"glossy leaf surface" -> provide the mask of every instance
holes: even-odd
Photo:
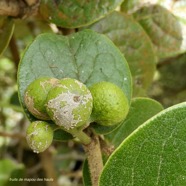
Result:
[[[130,67],[133,79],[133,90],[134,88],[133,95],[136,96],[141,96],[146,94],[146,90],[152,82],[153,76],[155,71],[156,59],[155,53],[153,49],[153,46],[148,36],[141,26],[132,17],[120,12],[113,12],[103,19],[90,26],[89,28],[100,33],[104,34],[110,38],[114,43],[121,51],[124,55],[128,62]]]
[[[131,76],[129,68],[127,62],[123,56],[120,52],[108,38],[103,35],[94,32],[90,30],[85,30],[69,36],[61,36],[53,34],[43,34],[37,37],[29,47],[28,47],[23,56],[19,66],[18,79],[18,85],[20,100],[27,114],[31,120],[34,119],[28,112],[25,107],[23,99],[25,90],[30,83],[37,78],[46,76],[49,77],[54,77],[59,79],[67,77],[74,78],[79,80],[87,85],[88,87],[97,82],[102,81],[109,81],[119,86],[125,93],[130,103],[131,95]]]
[[[112,11],[124,1],[122,0],[98,0],[100,1],[95,0],[87,1],[83,0],[79,1],[73,0],[69,1],[59,0],[58,1],[54,0],[43,0],[41,1],[40,10],[40,14],[47,20],[59,26],[70,28],[80,27],[85,25],[90,24],[103,17]]]

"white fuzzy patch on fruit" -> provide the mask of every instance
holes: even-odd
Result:
[[[43,81],[45,82],[40,82],[40,85],[45,93],[46,95],[47,92],[46,87],[48,83],[48,81]]]
[[[79,85],[80,89],[83,89],[81,88],[85,85],[84,84],[76,80],[75,79],[75,83]]]
[[[82,95],[78,95],[70,92],[69,91],[64,93],[59,94],[56,98],[52,99],[48,102],[47,106],[49,109],[53,114],[53,118],[57,125],[61,126],[68,130],[74,128],[78,123],[82,121],[82,118],[80,114],[77,116],[74,115],[73,111],[79,107],[81,105],[85,105],[85,109],[86,107],[86,105],[91,98],[91,94]],[[65,106],[61,106],[61,103],[65,104],[63,105]],[[75,119],[76,118],[78,119]]]
[[[43,141],[39,141],[40,139],[39,135],[40,137],[42,132],[41,130],[42,130],[41,128],[37,128],[39,123],[36,122],[33,127],[34,131],[29,134],[27,134],[26,138],[27,142],[32,150],[34,150],[32,151],[36,153],[43,152],[47,147],[48,149],[49,143],[49,141],[47,139]],[[49,127],[47,124],[44,129],[45,129],[46,133],[49,129]]]
[[[37,118],[38,118],[45,120],[50,118],[45,114],[39,111],[37,111],[39,110],[35,108],[34,98],[31,96],[30,97],[28,90],[25,94],[24,99],[25,104],[30,113],[36,117]]]
[[[37,140],[35,140],[35,138],[38,134],[38,131],[33,131],[33,132],[27,135],[26,138],[28,144],[32,150],[36,153],[40,152],[39,151],[37,147]]]
[[[46,90],[46,86],[49,85],[51,85],[51,88],[56,85],[59,81],[58,79],[52,78],[48,80],[42,82],[41,80],[40,85],[46,94],[47,93],[49,92]]]

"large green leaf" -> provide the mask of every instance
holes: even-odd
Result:
[[[140,25],[133,19],[129,16],[125,14],[118,12],[114,12],[103,19],[90,26],[89,28],[103,34],[107,35],[121,51],[123,53],[129,64],[133,78],[133,90],[134,88],[133,94],[136,96],[140,96],[145,95],[147,89],[152,82],[153,77],[155,70],[156,57],[153,50],[153,46],[149,38],[146,33]]]
[[[134,185],[138,186],[141,185],[156,186],[154,185],[162,186],[169,185],[182,186],[186,185],[186,139],[186,102],[185,102],[169,108],[161,112],[146,122],[140,127],[136,130],[121,144],[111,156],[107,162],[101,175],[100,180],[100,186],[122,186],[126,185],[130,186]]]
[[[0,55],[2,54],[8,45],[10,40],[13,33],[14,27],[14,23],[12,19],[10,18],[4,17],[0,17]]]
[[[143,6],[146,6],[150,4],[158,4],[168,9],[176,16],[181,18],[179,19],[185,20],[186,22],[186,1],[184,0],[180,0],[176,1],[172,0],[152,0],[125,0],[121,5],[121,10],[125,12],[129,13],[133,12]]]
[[[169,11],[163,7],[159,5],[151,5],[149,6],[145,6],[136,11],[133,15],[135,18],[141,25],[147,33],[149,36],[154,45],[155,51],[159,58],[163,58],[170,57],[174,56],[180,53],[182,53],[182,39],[183,41],[182,34],[182,29],[180,24],[176,17]]]
[[[125,12],[131,13],[134,12],[141,7],[152,4],[158,4],[169,10],[173,15],[177,17],[177,19],[179,22],[181,26],[182,34],[182,44],[180,49],[180,53],[184,53],[186,50],[186,1],[184,0],[175,1],[159,0],[152,0],[154,1],[148,0],[126,0],[122,3],[121,8],[121,10]],[[165,24],[167,24],[166,22]]]
[[[156,101],[152,99],[146,98],[136,98],[132,100],[129,112],[126,119],[124,121],[116,130],[109,134],[105,136],[109,141],[110,142],[116,147],[128,136],[138,127],[150,118],[155,115],[159,112],[163,110],[163,108],[161,104]]]
[[[24,173],[24,166],[23,164],[19,164],[12,161],[13,160],[6,159],[2,159],[4,160],[0,160],[0,185],[3,186],[18,186],[20,185],[19,178],[22,179],[23,179]]]
[[[95,0],[87,1],[83,0],[79,1],[75,0],[67,1],[61,0],[55,1],[57,0],[42,0],[40,6],[40,14],[46,19],[50,22],[54,23],[59,26],[70,28],[80,27],[86,25],[90,24],[103,17],[112,11],[116,9],[116,7],[120,5],[123,1],[124,0]]]
[[[18,77],[18,86],[20,101],[30,119],[34,119],[28,112],[25,107],[23,99],[25,90],[31,82],[39,77],[45,76],[59,78],[69,77],[77,79],[86,84],[88,87],[97,82],[102,81],[109,81],[119,86],[125,92],[130,104],[131,94],[131,76],[129,68],[127,62],[121,53],[108,38],[102,35],[90,30],[85,30],[69,36],[63,36],[52,34],[43,34],[37,37],[32,43],[26,50],[23,56],[19,66]]]

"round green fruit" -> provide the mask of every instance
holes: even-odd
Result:
[[[46,77],[42,77],[33,81],[27,88],[25,92],[24,99],[25,104],[30,113],[38,119],[45,120],[50,120],[50,118],[47,113],[46,110],[45,103],[47,95],[50,89],[54,87],[59,81],[58,79]]]
[[[44,121],[35,121],[31,123],[27,129],[26,136],[27,142],[30,147],[34,152],[39,153],[45,151],[51,144],[53,140],[53,125]]]
[[[46,109],[47,109],[48,114],[51,118],[56,124],[57,125],[67,130],[73,129],[75,127],[79,127],[85,125],[89,119],[92,111],[92,108],[93,102],[91,94],[88,88],[84,84],[77,80],[69,78],[64,78],[52,89],[50,90],[48,94],[46,103],[47,103]]]
[[[90,87],[90,89],[93,99],[93,109],[91,117],[92,120],[97,123],[101,125],[108,126],[119,124],[120,122],[124,120],[129,110],[129,106],[127,98],[123,91],[117,86],[115,84],[108,82],[103,82],[105,81],[97,83]]]

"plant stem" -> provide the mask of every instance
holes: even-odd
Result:
[[[71,129],[66,132],[68,132],[72,134],[73,136],[78,138],[82,144],[86,145],[90,143],[91,143],[91,139],[86,133],[81,130],[79,130],[75,128],[73,129]]]
[[[87,157],[89,168],[91,176],[91,181],[93,186],[98,186],[99,177],[102,171],[103,167],[102,155],[101,152],[99,140],[98,136],[94,134],[92,134],[91,138],[91,142],[87,145],[85,145],[83,146]]]
[[[7,137],[16,139],[20,139],[21,140],[25,138],[25,136],[19,133],[8,133],[4,131],[0,131],[0,136],[3,137]]]

